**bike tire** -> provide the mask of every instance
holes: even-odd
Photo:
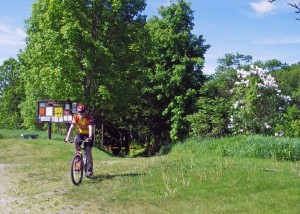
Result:
[[[74,185],[78,185],[82,182],[83,176],[83,162],[82,158],[78,155],[76,155],[72,158],[71,167],[71,178]]]

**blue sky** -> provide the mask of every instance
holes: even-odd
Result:
[[[295,20],[297,16],[294,9],[287,4],[287,2],[297,2],[292,0],[277,0],[274,4],[267,3],[267,0],[191,0],[191,7],[194,12],[194,28],[193,33],[198,36],[203,35],[206,40],[206,43],[211,45],[205,56],[206,59],[204,71],[207,75],[213,73],[218,64],[217,59],[222,58],[227,53],[237,53],[251,55],[254,61],[259,60],[264,61],[274,59],[291,64],[300,62],[300,21]],[[24,20],[30,16],[31,12],[31,5],[35,0],[1,0],[0,15],[0,63],[11,57],[16,57],[19,50],[24,48],[24,42],[25,36],[24,29]],[[150,17],[157,14],[158,8],[162,5],[166,6],[171,2],[168,0],[147,0],[147,7],[144,13]]]

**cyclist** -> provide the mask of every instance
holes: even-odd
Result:
[[[93,138],[93,122],[92,117],[88,114],[87,113],[87,108],[84,104],[80,104],[77,106],[77,110],[78,114],[75,114],[73,117],[70,128],[69,129],[66,136],[65,142],[69,142],[69,138],[75,127],[76,125],[78,128],[78,132],[74,140],[75,142],[75,149],[76,151],[80,151],[80,146],[77,142],[88,139],[88,143],[86,148],[87,154],[87,172],[86,176],[90,178],[93,174],[93,160],[92,156]]]

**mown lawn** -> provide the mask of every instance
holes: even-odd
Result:
[[[174,146],[169,154],[150,158],[123,158],[113,157],[97,149],[93,150],[95,170],[93,179],[85,178],[80,186],[74,186],[71,181],[69,171],[71,158],[74,152],[72,145],[65,144],[60,140],[32,139],[0,139],[0,167],[1,201],[0,213],[134,213],[293,213],[297,213],[300,209],[300,165],[298,161],[287,161],[274,158],[258,158],[250,155],[252,150],[257,150],[256,141],[268,145],[273,139],[267,140],[263,137],[240,137],[219,140],[199,139]],[[247,147],[247,152],[240,152]],[[251,145],[255,145],[256,147],[251,149]]]

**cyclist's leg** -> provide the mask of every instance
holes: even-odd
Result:
[[[88,174],[91,175],[93,174],[93,159],[92,154],[93,140],[90,142],[89,142],[86,148],[87,154]]]
[[[87,146],[86,149],[87,153],[87,157],[88,171],[93,172],[93,161],[92,152],[92,148],[91,146]]]
[[[75,143],[74,142],[75,150],[76,151],[80,151],[81,149],[80,148],[80,144],[77,142],[81,142],[79,141],[84,140],[82,135],[79,133],[77,133],[74,139]]]

